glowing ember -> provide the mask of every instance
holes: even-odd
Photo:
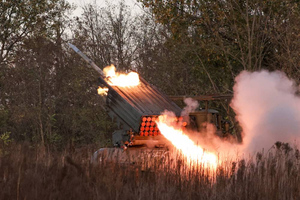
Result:
[[[198,163],[202,164],[206,167],[209,167],[216,168],[217,164],[217,156],[214,154],[206,151],[202,148],[194,143],[188,136],[183,133],[182,129],[173,126],[169,124],[174,122],[172,122],[172,118],[171,118],[166,115],[161,115],[158,120],[157,125],[162,135],[167,139],[187,158],[187,162],[193,164],[191,165]]]
[[[122,74],[116,73],[116,69],[114,65],[111,65],[104,68],[103,71],[105,75],[108,79],[110,81],[110,85],[115,86],[127,87],[130,86],[135,86],[139,85],[139,75],[135,72],[131,72],[127,74]]]
[[[99,87],[97,90],[98,94],[101,95],[107,95],[108,89],[109,88],[103,88]]]

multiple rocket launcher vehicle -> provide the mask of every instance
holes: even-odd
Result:
[[[183,100],[184,97],[180,96],[170,98],[164,94],[155,87],[139,76],[140,83],[135,86],[125,86],[127,87],[114,86],[108,83],[108,81],[103,72],[97,65],[76,47],[69,43],[69,46],[78,54],[94,69],[100,74],[99,81],[99,86],[107,90],[106,100],[106,105],[105,107],[110,117],[117,122],[119,129],[112,134],[113,146],[125,148],[133,146],[147,146],[148,148],[161,147],[165,147],[169,145],[168,141],[162,135],[155,122],[162,112],[166,110],[174,112],[176,116],[178,116],[177,120],[184,120],[180,116],[182,112],[181,108],[170,99]],[[217,110],[206,109],[188,114],[193,122],[193,128],[200,132],[203,127],[203,122],[209,122],[215,124],[218,133],[222,135],[221,120]],[[207,96],[201,96],[195,99],[198,100],[215,100],[219,97]]]

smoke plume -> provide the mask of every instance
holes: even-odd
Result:
[[[191,112],[195,111],[197,109],[199,105],[198,101],[195,100],[191,98],[186,98],[185,97],[184,102],[186,105],[183,110],[181,114],[181,116],[185,116],[187,115]]]
[[[251,152],[255,151],[259,151],[263,148],[267,150],[271,148],[276,141],[285,142],[292,144],[300,137],[300,98],[296,95],[297,89],[296,84],[283,73],[278,71],[272,72],[265,71],[255,72],[250,72],[244,71],[235,78],[234,97],[231,103],[231,106],[237,115],[236,117],[243,129],[243,146],[246,150]]]

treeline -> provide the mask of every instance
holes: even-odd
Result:
[[[194,0],[173,1],[153,0],[139,0],[145,11],[134,15],[122,0],[116,5],[108,5],[101,7],[94,5],[85,5],[83,15],[74,18],[70,17],[73,7],[64,0],[18,0],[14,1],[0,1],[0,137],[3,144],[8,140],[21,141],[25,140],[38,144],[48,144],[60,148],[67,144],[83,145],[89,143],[97,143],[103,146],[110,144],[111,133],[115,130],[115,126],[107,116],[101,100],[96,93],[97,85],[97,73],[86,67],[85,63],[66,45],[69,41],[78,47],[101,67],[114,64],[119,71],[137,70],[145,79],[169,95],[191,95],[232,93],[234,78],[243,70],[281,70],[299,83],[300,15],[299,8],[300,2],[295,0],[218,0],[214,1]],[[234,113],[229,109],[228,102],[220,102],[223,115],[228,115],[234,125]]]

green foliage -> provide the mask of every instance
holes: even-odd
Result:
[[[0,1],[0,58],[0,63],[8,63],[12,61],[13,57],[12,57],[19,46],[24,40],[24,39],[29,37],[38,32],[45,36],[49,35],[58,22],[58,20],[62,20],[62,16],[66,9],[70,9],[69,5],[63,0],[17,0],[15,1]]]
[[[7,155],[8,153],[7,149],[9,149],[9,147],[13,140],[11,137],[11,132],[5,132],[1,134],[0,135],[0,157],[4,155]]]
[[[8,132],[4,132],[6,133],[2,133],[0,136],[0,143],[2,143],[4,145],[9,145],[12,141],[11,137],[10,139],[10,134],[12,133]]]
[[[1,105],[0,108],[0,128],[1,126],[2,128],[7,126],[7,122],[9,117],[9,113],[8,110],[4,109]],[[1,131],[1,128],[0,129]]]
[[[48,136],[48,142],[49,144],[58,148],[62,148],[63,144],[63,139],[62,135],[55,133],[53,134]]]

